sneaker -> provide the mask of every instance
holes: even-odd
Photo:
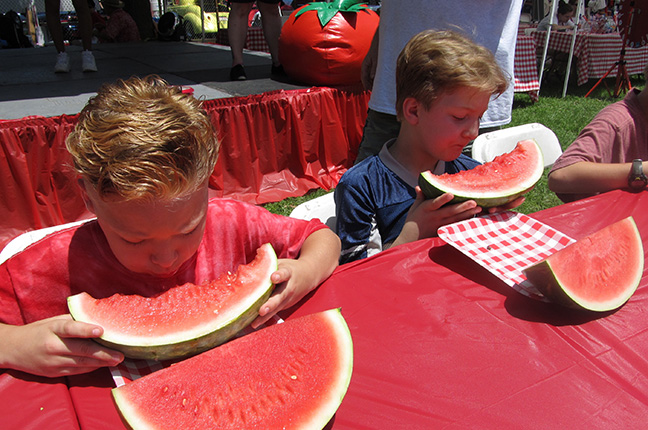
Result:
[[[98,70],[96,64],[95,59],[91,51],[86,50],[82,52],[82,68],[83,72],[95,72]]]
[[[238,64],[234,66],[233,66],[230,71],[230,80],[235,81],[246,80],[247,78],[243,65],[239,64]]]
[[[57,58],[54,69],[55,73],[66,73],[70,71],[70,66],[69,57],[67,53],[65,52],[60,52],[62,53],[58,53]]]

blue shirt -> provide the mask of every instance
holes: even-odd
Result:
[[[413,177],[392,158],[387,149],[389,143],[384,146],[380,153],[364,160],[347,171],[340,180],[335,190],[336,216],[337,220],[336,231],[342,242],[341,264],[368,257],[381,251],[384,245],[394,241],[398,236],[403,228],[408,211],[415,199],[415,187],[419,177]],[[465,155],[461,155],[451,162],[440,161],[434,173],[438,174],[447,173],[451,174],[474,168],[481,163]]]

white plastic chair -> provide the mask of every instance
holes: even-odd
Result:
[[[8,243],[5,246],[0,253],[0,264],[4,263],[7,260],[14,255],[20,252],[30,245],[42,239],[48,235],[57,231],[84,223],[90,221],[90,219],[83,220],[63,224],[44,228],[30,231],[21,234],[13,239]]]
[[[562,153],[562,148],[555,134],[552,130],[537,122],[518,126],[481,134],[473,141],[472,152],[472,158],[483,163],[490,161],[498,155],[512,151],[518,142],[523,140],[532,139],[536,141],[542,151],[545,168],[551,166]]]
[[[294,208],[289,217],[307,220],[318,219],[325,224],[335,232],[336,230],[336,220],[334,194],[335,193],[331,192],[322,196],[312,199],[301,204]]]

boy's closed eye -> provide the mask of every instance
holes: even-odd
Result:
[[[131,246],[135,246],[143,244],[146,240],[146,239],[129,239],[122,237],[121,239],[126,243]],[[199,231],[200,225],[199,223],[198,225],[194,227],[191,231],[183,233],[180,233],[179,235],[187,237],[192,235]]]

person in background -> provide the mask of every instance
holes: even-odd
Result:
[[[157,38],[156,25],[153,19],[151,8],[151,1],[159,1],[157,0],[123,0],[125,4],[124,9],[134,20],[138,28],[140,36],[140,39],[144,41],[153,40]]]
[[[449,2],[445,0],[413,0],[406,2],[382,0],[380,10],[380,23],[362,67],[362,82],[365,88],[372,91],[362,138],[355,163],[379,152],[385,142],[397,136],[400,126],[396,116],[396,98],[395,75],[396,59],[408,40],[416,34],[426,29],[457,30],[469,35],[477,43],[491,50],[500,66],[508,76],[510,84],[504,93],[491,101],[480,122],[480,133],[495,130],[511,121],[514,90],[513,79],[515,47],[523,0],[482,0],[477,4],[473,0]],[[471,148],[470,142],[463,152],[470,156]]]
[[[66,73],[70,71],[70,59],[65,47],[62,27],[60,19],[60,0],[45,0],[46,19],[49,31],[57,52],[57,57],[54,69],[55,73]],[[92,20],[87,0],[72,0],[77,15],[83,50],[81,54],[83,72],[97,72],[96,62],[92,52]]]
[[[594,118],[580,133],[577,138],[554,163],[548,178],[548,186],[565,203],[615,189],[628,189],[636,191],[644,190],[646,186],[645,172],[648,172],[648,89],[644,88],[642,92],[637,89],[630,90],[623,99],[605,107]],[[648,81],[648,63],[644,70],[644,75]]]
[[[125,3],[121,0],[99,0],[107,16],[106,25],[95,27],[95,33],[99,41],[103,43],[115,42],[119,43],[141,41],[138,28],[132,17],[123,9]]]
[[[463,154],[463,147],[478,135],[479,120],[487,109],[491,96],[503,93],[509,84],[507,77],[498,65],[493,54],[486,48],[455,32],[426,30],[413,37],[407,44],[398,58],[396,68],[397,115],[401,125],[398,136],[385,144],[378,155],[370,156],[344,173],[335,190],[336,216],[336,230],[342,242],[341,264],[367,257],[393,246],[435,236],[439,227],[469,218],[483,211],[473,200],[448,205],[454,196],[446,193],[434,199],[426,200],[417,184],[420,172],[430,170],[435,174],[452,173],[471,169],[479,165],[477,161]],[[522,204],[522,198],[512,203],[509,208]]]
[[[340,242],[336,235],[318,220],[307,221],[273,214],[261,207],[230,199],[209,198],[208,183],[216,162],[219,146],[210,116],[201,107],[200,101],[158,77],[130,79],[101,87],[80,114],[76,126],[66,141],[86,205],[96,215],[96,219],[45,237],[0,265],[0,367],[51,377],[83,373],[120,363],[124,355],[92,341],[103,333],[102,327],[72,320],[68,312],[66,297],[84,291],[99,299],[118,293],[151,296],[187,282],[202,284],[253,260],[259,247],[270,242],[278,257],[278,268],[270,275],[275,287],[272,295],[262,306],[252,326],[257,327],[277,312],[295,304],[330,275],[338,264]]]
[[[232,67],[230,71],[230,80],[235,81],[248,79],[244,69],[243,52],[247,35],[249,15],[254,3],[254,0],[229,0],[231,9],[228,20],[228,35],[232,56]],[[276,76],[280,76],[284,74],[283,68],[280,63],[278,57],[279,38],[281,31],[282,23],[279,6],[282,0],[256,0],[261,16],[262,27],[265,39],[268,45],[272,60],[271,75]]]
[[[552,28],[554,30],[570,30],[574,28],[576,23],[572,22],[576,12],[576,7],[561,0],[555,0],[559,2],[555,16],[554,16]],[[547,14],[539,23],[537,29],[539,31],[547,31],[549,27],[551,18],[551,14]]]

